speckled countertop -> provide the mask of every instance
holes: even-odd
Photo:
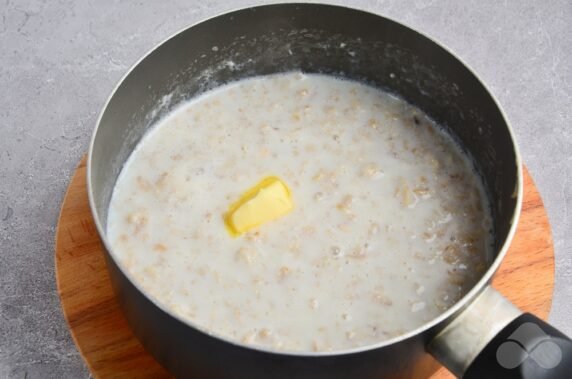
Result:
[[[237,0],[223,1],[50,1],[0,0],[0,378],[88,378],[89,374],[71,339],[59,305],[54,276],[54,232],[59,208],[67,185],[78,161],[85,152],[98,112],[117,81],[141,55],[175,31],[202,18],[227,10],[262,2]],[[365,9],[385,15],[418,29],[447,45],[477,71],[500,101],[513,125],[526,163],[535,179],[547,207],[552,226],[556,253],[556,284],[550,321],[572,336],[572,221],[572,126],[572,3],[568,0],[535,1],[497,0],[444,1],[428,0],[330,1]]]

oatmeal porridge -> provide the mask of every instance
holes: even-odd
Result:
[[[145,292],[181,318],[210,333],[244,343],[285,351],[334,351],[376,343],[412,330],[439,315],[463,296],[481,276],[491,259],[491,218],[483,188],[471,162],[442,130],[418,109],[393,96],[360,83],[317,74],[288,73],[240,80],[204,94],[175,109],[146,135],[129,158],[118,179],[110,205],[107,231],[115,258]]]

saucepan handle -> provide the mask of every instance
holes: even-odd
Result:
[[[494,378],[510,379],[514,378],[539,379],[559,379],[572,377],[572,340],[550,325],[530,313],[523,313],[493,288],[487,287],[474,302],[470,305],[434,338],[428,345],[428,351],[432,354],[456,376],[468,379]]]
[[[524,313],[510,323],[487,344],[469,366],[464,375],[466,379],[487,378],[532,378],[545,379],[568,378],[572,377],[572,341],[562,333],[542,320],[529,313]]]

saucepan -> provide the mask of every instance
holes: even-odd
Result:
[[[520,215],[523,192],[521,159],[508,120],[497,102],[474,72],[449,50],[431,39],[403,25],[378,15],[344,7],[321,4],[288,3],[246,8],[217,16],[196,24],[170,37],[137,62],[121,80],[109,98],[100,116],[90,145],[88,163],[88,187],[91,210],[106,251],[108,269],[121,306],[134,332],[149,352],[175,376],[183,378],[328,378],[428,377],[435,368],[434,357],[456,375],[469,378],[514,377],[562,378],[572,374],[572,344],[566,336],[534,316],[521,311],[490,286],[491,280],[509,248]],[[421,109],[445,128],[475,160],[492,205],[495,259],[478,283],[457,303],[439,316],[414,330],[386,341],[345,352],[285,353],[244,345],[208,334],[183,321],[146,295],[114,258],[106,237],[107,212],[113,188],[122,166],[140,139],[154,123],[179,104],[207,90],[238,79],[293,70],[334,75],[364,82],[396,94]],[[197,291],[194,296],[208,296]]]

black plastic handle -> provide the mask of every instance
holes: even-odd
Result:
[[[507,379],[519,378],[534,379],[572,379],[572,340],[545,322],[531,314],[525,313],[514,320],[495,336],[474,360],[464,374],[463,379],[494,379],[498,378]]]

